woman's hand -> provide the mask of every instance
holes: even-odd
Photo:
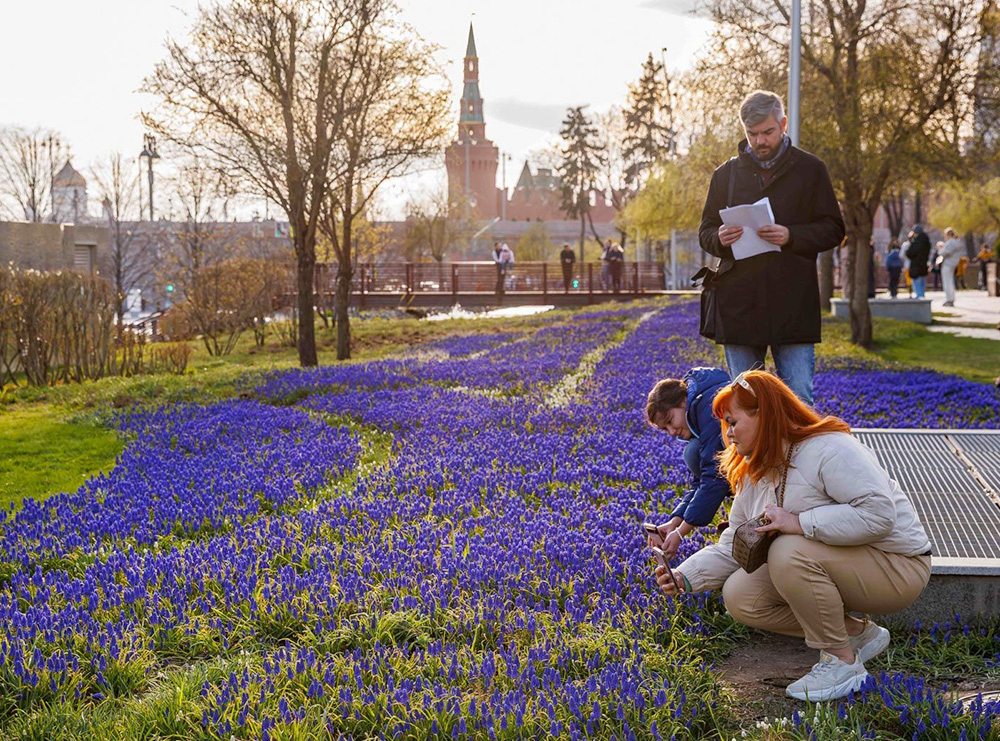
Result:
[[[659,587],[663,594],[670,597],[674,597],[684,592],[683,585],[684,584],[683,577],[679,571],[675,570],[673,572],[674,576],[677,580],[676,585],[663,566],[658,565],[654,573]]]
[[[803,534],[798,515],[789,512],[777,506],[772,505],[765,508],[764,514],[771,522],[767,525],[756,528],[756,532],[766,532],[774,534],[780,533],[793,534]]]

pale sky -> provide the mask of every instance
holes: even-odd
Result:
[[[441,46],[440,58],[452,84],[455,110],[462,88],[462,66],[470,20],[474,22],[487,136],[512,157],[507,168],[507,187],[514,183],[528,153],[555,140],[566,107],[588,103],[595,112],[625,101],[628,83],[636,79],[646,55],[667,46],[666,63],[671,72],[685,69],[707,38],[712,23],[688,14],[692,0],[519,0],[400,0],[403,16],[425,39]],[[141,151],[143,130],[137,116],[156,102],[136,92],[162,55],[166,35],[182,38],[196,13],[198,0],[38,0],[18,2],[6,1],[2,13],[5,33],[0,48],[0,125],[40,126],[58,131],[71,146],[74,166],[86,174],[93,161],[115,150],[130,154]],[[383,217],[398,217],[406,200],[419,190],[444,182],[443,168],[393,184],[383,195]]]

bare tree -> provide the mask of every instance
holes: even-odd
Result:
[[[442,262],[449,248],[456,246],[464,246],[470,234],[470,224],[464,217],[466,210],[464,203],[449,202],[447,193],[440,189],[427,193],[421,200],[413,200],[407,204],[406,211],[407,228],[404,246],[406,256],[409,261],[428,255],[438,263]]]
[[[35,222],[44,222],[46,205],[54,213],[51,188],[57,164],[68,157],[68,150],[55,132],[38,128],[30,130],[17,127],[0,129],[0,213],[6,212],[10,217]]]
[[[139,218],[139,171],[132,161],[116,152],[110,155],[93,169],[93,176],[97,184],[109,230],[111,258],[111,281],[117,296],[116,318],[119,335],[123,326],[125,303],[128,295],[133,289],[142,285],[152,273],[156,261],[151,256],[142,253],[141,244],[135,241],[136,234],[134,221]]]
[[[630,174],[625,153],[627,134],[624,111],[619,106],[613,106],[604,112],[594,116],[601,148],[604,153],[603,165],[598,180],[598,189],[604,192],[609,199],[616,213],[615,223],[620,235],[620,244],[624,249],[627,244],[628,227],[625,211],[636,190],[634,181]]]
[[[297,265],[297,300],[300,322],[298,349],[301,366],[317,365],[313,289],[317,237],[324,202],[328,200],[334,159],[343,157],[346,118],[355,116],[361,57],[375,26],[392,7],[389,0],[235,0],[203,6],[187,43],[167,42],[167,57],[146,81],[145,90],[158,96],[162,104],[156,112],[143,116],[146,124],[166,138],[202,155],[249,191],[266,196],[284,211],[290,222]]]
[[[433,49],[409,28],[394,18],[394,9],[386,4],[380,18],[366,27],[359,36],[352,78],[339,102],[338,118],[342,124],[336,150],[336,171],[331,174],[331,185],[322,204],[319,227],[331,243],[338,262],[335,297],[338,360],[350,358],[350,325],[349,312],[351,283],[355,268],[355,223],[368,209],[372,198],[387,180],[405,174],[418,163],[440,153],[449,130],[447,78],[434,60]]]
[[[563,141],[561,149],[562,158],[559,169],[561,182],[562,210],[572,219],[579,218],[581,226],[579,260],[581,264],[585,262],[584,254],[586,226],[588,219],[595,239],[600,243],[600,238],[595,229],[591,215],[591,200],[594,196],[597,181],[605,162],[602,144],[598,138],[598,129],[584,112],[585,105],[568,108],[560,133]]]

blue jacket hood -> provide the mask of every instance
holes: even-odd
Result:
[[[696,367],[688,371],[683,378],[688,388],[686,415],[689,427],[696,436],[700,435],[702,426],[701,422],[707,411],[707,416],[711,416],[711,403],[719,388],[730,383],[730,378],[727,372],[719,368],[713,367]]]

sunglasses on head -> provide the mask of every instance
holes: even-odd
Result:
[[[754,390],[745,377],[745,373],[741,373],[733,379],[732,385],[734,386],[738,384],[749,392],[756,398],[756,394]]]

